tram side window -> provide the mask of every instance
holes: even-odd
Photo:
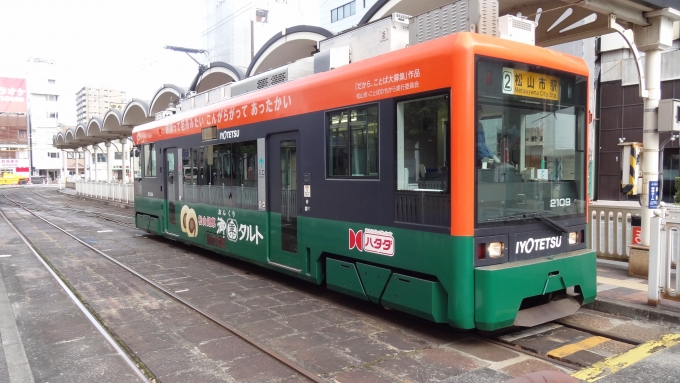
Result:
[[[445,192],[449,190],[449,182],[450,172],[448,162],[448,136],[449,116],[448,97],[443,95],[406,101],[397,103],[397,190],[407,190],[427,192]]]
[[[145,144],[143,147],[143,156],[145,169],[144,174],[145,177],[156,177],[156,155],[155,146],[152,142],[151,144]]]
[[[188,184],[201,185],[251,187],[257,187],[257,141],[242,142],[212,145],[196,148],[183,149],[183,162],[184,182]]]
[[[213,155],[214,159],[215,172],[214,185],[231,186],[257,187],[257,141],[248,141],[217,145]]]
[[[366,178],[375,178],[379,177],[378,160],[378,144],[379,140],[378,131],[378,106],[369,107],[355,108],[332,112],[327,114],[327,137],[328,143],[327,176],[333,178],[353,178],[357,177]]]

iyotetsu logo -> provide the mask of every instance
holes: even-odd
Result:
[[[380,230],[376,230],[367,228],[356,232],[349,228],[349,249],[351,250],[355,248],[360,251],[364,251],[393,257],[395,249],[395,243],[393,233]]]
[[[557,248],[561,247],[562,237],[560,236],[554,236],[538,239],[530,238],[524,241],[518,241],[516,244],[516,249],[515,253],[524,253],[528,254],[535,250],[537,251]]]

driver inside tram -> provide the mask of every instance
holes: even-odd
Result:
[[[492,164],[493,163],[500,163],[500,160],[497,155],[492,152],[487,146],[486,137],[483,125],[481,121],[483,109],[480,104],[477,109],[477,142],[476,146],[477,160],[482,162],[484,168],[485,168],[484,163]]]

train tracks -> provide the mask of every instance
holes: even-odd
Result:
[[[195,307],[185,306],[185,311],[205,311],[216,320],[226,322],[223,324],[240,326],[234,330],[241,330],[245,335],[256,336],[267,348],[276,347],[276,351],[283,353],[282,358],[298,360],[306,366],[315,366],[319,374],[326,379],[331,379],[345,371],[351,371],[355,369],[374,368],[373,366],[384,364],[390,364],[393,374],[389,380],[400,381],[397,377],[409,378],[409,374],[394,368],[397,366],[394,361],[408,356],[416,364],[423,355],[432,352],[441,353],[443,348],[449,350],[454,349],[458,350],[465,349],[465,342],[461,342],[462,346],[457,349],[456,343],[463,339],[472,337],[477,339],[472,347],[476,350],[480,347],[488,349],[503,347],[513,351],[499,350],[504,358],[513,358],[512,354],[519,354],[514,363],[520,364],[527,360],[532,360],[532,366],[540,363],[544,365],[544,370],[547,363],[557,367],[563,371],[574,371],[593,365],[587,360],[574,357],[590,352],[589,346],[596,343],[602,345],[614,345],[617,350],[603,357],[608,357],[627,350],[644,341],[652,338],[631,339],[621,336],[622,332],[612,326],[602,326],[598,325],[590,326],[592,322],[576,320],[569,318],[565,321],[551,323],[535,328],[522,331],[515,329],[501,333],[472,333],[453,329],[446,326],[439,326],[434,331],[438,334],[431,339],[438,339],[434,342],[427,342],[419,341],[415,350],[403,352],[396,354],[389,352],[384,354],[388,356],[367,356],[368,360],[361,363],[353,361],[338,367],[334,364],[331,368],[321,367],[315,362],[323,352],[353,353],[357,351],[353,347],[354,343],[342,340],[334,341],[329,338],[323,340],[324,344],[328,342],[328,348],[315,343],[314,350],[325,350],[323,351],[306,353],[303,357],[294,348],[292,352],[279,342],[280,332],[275,336],[263,336],[262,333],[271,334],[272,329],[265,328],[260,323],[267,323],[290,325],[294,328],[299,329],[305,326],[305,330],[296,330],[291,332],[295,335],[287,339],[305,339],[305,343],[312,340],[315,336],[321,338],[318,334],[323,333],[329,337],[347,336],[333,327],[323,327],[332,322],[327,319],[321,320],[314,314],[309,315],[308,318],[295,323],[284,314],[276,320],[269,320],[271,313],[259,318],[259,314],[245,315],[241,316],[233,313],[227,313],[219,308],[237,306],[243,308],[239,304],[244,301],[244,297],[251,297],[255,299],[245,298],[246,305],[252,306],[269,300],[266,296],[242,295],[240,299],[229,291],[224,292],[212,281],[207,292],[213,295],[205,296],[197,292],[201,288],[194,284],[188,284],[190,292],[180,292],[184,289],[177,286],[174,281],[184,278],[195,280],[209,273],[208,269],[197,267],[205,262],[196,260],[209,258],[200,248],[195,254],[191,247],[185,247],[171,241],[164,241],[158,237],[148,237],[135,230],[127,230],[121,227],[120,232],[111,225],[102,224],[103,228],[109,227],[114,229],[115,237],[122,238],[132,238],[128,240],[114,241],[119,245],[134,247],[135,251],[131,253],[129,251],[115,253],[104,249],[103,253],[115,254],[116,258],[125,262],[133,268],[147,276],[151,276],[153,282],[159,285],[164,296],[177,296],[180,299],[171,298],[182,305],[182,297],[190,299],[187,303],[191,304]],[[31,200],[32,204],[23,203],[25,209],[50,220],[66,229],[72,229],[71,222],[76,226],[87,226],[87,230],[79,230],[76,235],[84,242],[91,246],[94,242],[101,241],[112,242],[113,235],[98,235],[94,233],[98,228],[97,220],[102,220],[102,216],[106,218],[114,218],[118,215],[126,215],[126,212],[108,206],[104,208],[98,203],[73,203],[72,199],[67,196],[56,199],[47,194],[38,191],[37,195],[28,195],[36,199]],[[213,258],[218,262],[224,262],[219,268],[219,272],[213,273],[218,279],[231,278],[239,283],[247,282],[239,275],[259,273],[253,269],[238,269],[239,276],[238,280],[234,274],[229,278],[231,261],[217,256]],[[383,320],[402,317],[399,313],[387,314],[376,307],[362,305],[357,302],[356,307],[367,311]],[[301,292],[313,295],[317,298],[321,298],[320,293],[316,288],[301,283],[297,293],[290,293],[297,296]],[[332,299],[343,299],[343,303],[330,309],[336,311],[342,311],[354,305],[354,301],[349,298],[346,300],[330,293]],[[70,243],[73,241],[66,239],[61,239],[61,234],[57,234],[55,229],[47,229],[39,228],[41,232],[50,232],[49,237],[63,243]],[[255,278],[257,283],[256,288],[265,285],[272,286],[269,281],[274,276],[265,274]],[[173,264],[168,269],[174,279],[170,283],[168,278],[160,277],[157,270],[166,268],[169,263]],[[261,351],[264,357],[270,358],[272,363],[280,365],[282,369],[285,364]],[[72,219],[71,211],[79,214],[77,215],[92,218],[82,221]],[[274,311],[291,313],[291,309],[285,307],[285,302],[283,306],[278,306]],[[399,326],[398,331],[409,332],[411,325]],[[93,252],[91,256],[101,258],[101,263],[108,263],[99,253]],[[148,243],[148,251],[137,252],[138,246],[144,246]],[[118,267],[120,273],[132,275],[117,266],[109,266],[111,271]],[[242,318],[247,318],[259,324],[249,326]],[[0,204],[7,206],[18,206],[4,199]],[[352,320],[360,322],[368,320],[360,315]],[[433,329],[432,323],[422,324],[422,328]],[[200,316],[222,327],[222,331],[227,331],[217,322],[204,316]],[[441,341],[445,339],[452,339],[450,345],[443,346],[446,342]],[[279,291],[286,290],[280,285],[276,285],[275,289]],[[361,342],[371,341],[367,334],[362,334],[366,336]],[[161,257],[157,257],[153,254],[160,252],[166,253]],[[502,369],[509,365],[504,362],[497,368]],[[287,369],[296,375],[303,375],[293,369]],[[307,305],[318,305],[319,302],[313,302],[307,301]],[[37,222],[33,215],[27,221]],[[140,279],[140,284],[153,285]],[[554,339],[563,340],[563,344],[558,344]],[[47,228],[48,226],[41,221],[40,226]],[[404,319],[405,323],[411,323],[412,319]],[[616,326],[622,322],[615,318]],[[73,243],[69,247],[82,246]],[[184,268],[190,272],[178,272]],[[542,359],[545,363],[539,362],[534,359]],[[25,217],[29,217],[27,213],[20,213]],[[248,311],[248,313],[259,313],[259,311]],[[294,305],[297,301],[287,301]],[[91,253],[89,251],[85,251],[81,254]],[[277,299],[279,304],[284,300]],[[133,280],[139,278],[130,276]],[[279,328],[276,331],[286,331]],[[394,342],[389,346],[394,348]],[[337,344],[343,344],[339,349]],[[115,281],[112,286],[118,285]],[[120,219],[126,220],[128,216]],[[167,295],[163,288],[169,292]],[[145,354],[139,358],[144,359]],[[217,302],[217,307],[212,303]],[[473,351],[470,355],[476,355]],[[104,219],[108,224],[109,220]],[[603,329],[612,331],[602,331]],[[636,334],[631,334],[636,338]],[[310,380],[314,379],[304,378]]]
[[[600,330],[592,327],[575,324],[563,319],[528,329],[507,329],[492,333],[478,333],[474,335],[480,339],[508,349],[538,358],[569,370],[575,371],[589,366],[597,360],[592,358],[604,359],[606,356],[599,356],[589,351],[589,349],[608,342],[617,344],[626,348],[631,348],[641,345],[643,341],[620,335],[612,332]],[[566,336],[570,338],[566,343],[560,345],[558,340]],[[555,344],[551,346],[550,341],[542,341],[541,338],[555,340]],[[580,356],[576,354],[585,352],[590,353],[589,357]]]
[[[103,252],[79,238],[63,228],[38,214],[33,210],[28,208],[19,202],[10,198],[6,195],[2,195],[8,200],[15,205],[45,223],[51,226],[93,252],[117,265],[138,278],[147,284],[152,286],[177,302],[237,337],[255,348],[264,354],[269,356],[308,380],[314,382],[326,382],[321,377],[299,365],[299,364],[289,359],[240,330],[231,325],[208,313],[167,288],[163,286],[116,259]],[[7,217],[3,214],[8,223],[13,226],[18,235],[22,236],[27,246],[29,246],[36,255],[39,255],[35,248],[11,222]],[[58,275],[58,271],[53,268],[49,263],[43,260],[43,264],[48,267],[53,275]],[[127,352],[126,356],[132,365],[134,365],[134,356]],[[119,222],[109,219],[105,219],[111,222],[120,224],[123,222]],[[102,214],[96,215],[97,217],[101,218]],[[122,348],[117,345],[118,349],[126,349]],[[108,334],[109,336],[113,335],[115,338],[115,334]],[[154,378],[152,375],[147,377]],[[82,305],[83,301],[78,303]]]
[[[94,208],[101,208],[98,204],[83,202],[79,200],[76,206],[80,207],[72,207],[75,205],[63,205],[57,208],[64,210],[72,210],[73,212],[85,214],[89,216],[122,226],[129,227],[135,227],[133,215],[129,215],[106,213],[79,208],[83,205],[90,206]],[[39,193],[33,191],[32,194],[46,201],[52,201],[52,200]],[[127,219],[132,222],[128,222],[122,221],[121,219]],[[35,209],[35,211],[45,210],[43,209]],[[65,196],[64,197],[70,200],[71,199]]]

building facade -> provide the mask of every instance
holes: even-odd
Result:
[[[643,100],[639,94],[639,83],[634,58],[624,40],[616,34],[604,35],[600,40],[599,49],[601,67],[600,88],[596,118],[597,171],[595,175],[596,185],[596,198],[602,200],[638,200],[639,196],[633,195],[629,196],[621,193],[621,181],[620,142],[643,142]],[[661,99],[680,99],[680,34],[678,28],[679,23],[675,23],[675,30],[673,46],[662,54],[661,91]],[[675,178],[680,176],[680,147],[677,140],[673,141],[668,140],[662,155],[663,167],[662,201],[672,202],[676,191]],[[670,133],[660,133],[659,138],[660,145],[669,138]]]
[[[29,145],[27,123],[27,105],[26,80],[21,78],[0,78],[0,173],[11,173],[23,175],[30,175]]]
[[[59,116],[58,116],[60,92],[57,76],[56,64],[52,60],[34,59],[28,65],[27,89],[29,96],[29,139],[31,150],[30,156],[31,164],[31,175],[45,177],[50,180],[55,180],[62,176],[63,162],[61,151],[54,148],[52,139],[59,131]]]
[[[210,62],[225,62],[241,69],[245,72],[255,54],[272,36],[288,27],[299,25],[319,26],[319,0],[262,0],[258,1],[242,0],[205,0],[206,12],[206,29],[203,35]]]
[[[99,117],[103,117],[106,112],[110,109],[116,109],[123,110],[127,101],[126,92],[118,90],[105,88],[99,88],[84,86],[76,94],[77,124],[84,125],[88,122],[90,118],[95,116]]]
[[[366,13],[378,0],[355,0],[351,1],[345,0],[329,0],[322,3],[319,8],[319,16],[320,26],[324,28],[337,33],[351,28],[357,25]]]

